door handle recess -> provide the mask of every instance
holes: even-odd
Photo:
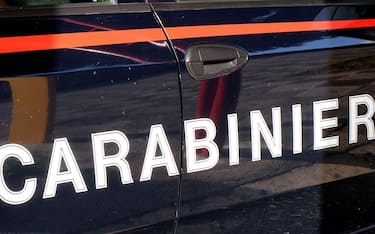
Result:
[[[243,67],[247,63],[248,59],[248,55],[247,51],[241,48],[233,46],[218,44],[197,44],[199,45],[194,45],[188,48],[185,55],[185,62],[187,69],[189,73],[194,79],[199,80],[210,79],[219,77],[225,75],[229,74]]]

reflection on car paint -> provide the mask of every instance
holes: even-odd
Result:
[[[211,232],[232,231],[238,226],[246,227],[237,233],[246,233],[250,230],[268,232],[282,224],[281,230],[315,231],[329,227],[331,232],[352,229],[372,222],[372,201],[358,205],[364,213],[339,205],[340,214],[353,213],[344,220],[361,219],[330,227],[338,221],[327,216],[332,210],[320,206],[328,196],[322,184],[374,172],[371,162],[373,135],[374,94],[372,90],[373,14],[369,11],[312,6],[307,7],[272,7],[237,9],[234,15],[232,9],[159,12],[181,61],[187,47],[195,43],[208,42],[239,45],[248,50],[251,60],[242,70],[214,80],[198,82],[192,80],[182,66],[182,77],[179,82],[175,61],[171,55],[164,36],[130,41],[119,38],[103,47],[101,39],[91,37],[97,44],[80,43],[59,45],[47,43],[42,51],[23,50],[18,53],[7,53],[0,56],[3,69],[0,76],[10,83],[9,90],[2,94],[1,110],[11,109],[12,116],[2,121],[11,123],[10,135],[0,131],[7,155],[3,158],[5,181],[12,192],[22,191],[24,183],[37,186],[28,203],[24,197],[12,203],[27,203],[18,207],[2,204],[3,230],[18,231],[77,232],[97,229],[124,230],[166,222],[169,232],[173,221],[181,217],[179,231],[190,233],[188,218],[205,217],[223,210],[228,213],[238,211],[237,204],[242,207],[236,217],[244,224],[229,221],[218,214],[212,222],[193,222],[193,230],[205,232],[208,226]],[[129,13],[108,17],[107,25],[122,23],[112,28],[94,26],[102,17],[80,15],[80,21],[66,19],[62,21],[78,26],[41,28],[39,38],[61,38],[63,33],[82,35],[86,38],[98,35],[123,35],[130,30],[159,29],[150,13],[132,15],[149,15],[136,23]],[[50,95],[47,102],[26,106],[37,112],[41,110],[46,121],[32,122],[35,126],[26,126],[35,134],[30,139],[21,137],[24,130],[19,123],[29,116],[24,105],[15,103],[13,90],[16,79],[33,79],[30,74],[41,76],[44,81],[53,80],[48,88],[34,88],[42,95]],[[278,194],[287,196],[303,194],[309,209],[315,212],[308,226],[301,222],[289,226],[276,221],[288,216],[290,207],[279,209],[281,203],[286,206]],[[3,39],[16,36],[22,41],[32,34],[26,26],[12,30],[4,26]],[[339,204],[341,196],[358,195],[344,187],[334,197]],[[20,165],[8,148],[25,156],[24,166]],[[44,25],[43,21],[55,22],[52,17],[26,20]],[[294,203],[293,221],[304,214]],[[280,25],[300,27],[291,31],[273,28]],[[261,204],[276,208],[280,213],[264,215],[269,210]],[[48,130],[34,132],[33,128],[42,123]],[[230,25],[238,26],[239,32],[233,33]],[[302,28],[312,21],[314,28]],[[183,128],[186,138],[184,143],[181,137]],[[6,25],[15,19],[3,19]],[[12,145],[6,144],[8,138],[14,141]],[[304,196],[311,190],[314,197]],[[368,182],[372,177],[359,177]],[[336,11],[351,13],[334,15]],[[40,144],[24,144],[29,140]],[[260,221],[269,225],[256,226]],[[244,31],[261,27],[259,31]],[[183,188],[178,195],[178,184]]]

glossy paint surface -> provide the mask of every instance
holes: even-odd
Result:
[[[91,8],[76,14],[51,8],[49,12],[36,9],[16,10],[2,9],[0,13],[0,42],[19,40],[9,47],[0,44],[0,142],[2,146],[11,143],[20,144],[29,150],[35,161],[34,165],[22,166],[17,159],[6,159],[3,172],[6,183],[12,190],[20,190],[25,179],[38,178],[37,189],[31,200],[21,205],[0,204],[0,232],[58,232],[201,233],[330,233],[354,231],[369,227],[374,224],[374,141],[367,138],[366,128],[360,125],[357,143],[348,143],[349,97],[363,95],[374,97],[374,62],[375,46],[374,29],[375,9],[373,5],[345,5],[273,6],[265,7],[222,3],[219,7],[207,4],[189,9],[189,4],[151,2],[159,17],[154,17],[148,5],[135,9],[135,4],[102,7],[102,13]],[[231,45],[243,48],[249,54],[249,61],[241,70],[212,79],[201,81],[193,80],[185,69],[184,59],[186,49],[193,45],[204,43]],[[117,166],[107,168],[108,186],[98,190],[95,184],[92,133],[124,132],[129,141],[129,152],[126,156],[134,183],[123,184]],[[220,152],[218,163],[212,169],[187,174],[184,135],[184,120],[208,118],[216,125],[215,141]],[[67,141],[89,191],[78,193],[71,182],[58,184],[55,197],[42,199],[55,139]],[[261,160],[254,160],[251,116],[260,112],[272,134],[276,125],[273,121],[275,111],[280,110],[282,145],[282,155],[272,156],[268,146],[261,140]],[[152,138],[150,131],[162,127],[180,175],[169,176],[164,165],[154,169],[151,180],[141,182],[141,172],[151,139],[157,139],[159,146],[155,148],[155,156],[164,154],[169,151],[161,148],[162,138]],[[337,108],[323,113],[323,118],[337,118],[337,126],[323,130],[323,137],[339,136],[338,146],[325,149],[314,149],[314,104],[324,100],[337,100]],[[229,156],[234,148],[228,137],[228,114],[235,114],[239,139],[239,162],[229,162]],[[294,149],[295,128],[291,111],[300,104],[302,124],[302,149]],[[105,143],[104,154],[111,157],[121,150],[115,142]],[[211,156],[208,151],[199,149],[197,160],[203,161]],[[196,138],[205,138],[205,131],[195,131]],[[180,71],[179,75],[173,52],[178,56]],[[62,162],[60,173],[69,169]],[[174,47],[168,48],[167,34]],[[358,112],[365,113],[367,109],[361,106]]]
[[[0,203],[0,215],[1,219],[0,228],[1,232],[49,232],[53,233],[94,231],[101,232],[132,229],[141,226],[164,222],[162,232],[171,231],[175,214],[178,191],[179,176],[170,177],[162,167],[153,170],[152,181],[139,182],[148,141],[151,125],[162,124],[178,168],[180,148],[180,97],[176,64],[165,41],[151,41],[105,46],[0,54],[1,103],[1,127],[0,132],[2,145],[9,143],[21,144],[29,150],[33,156],[35,165],[21,166],[17,159],[7,159],[4,168],[5,181],[12,190],[21,190],[25,178],[38,178],[37,191],[29,202],[17,206]],[[30,17],[0,18],[1,36],[35,35],[83,32],[107,31],[119,29],[158,27],[151,12],[106,14],[74,15],[55,16],[52,11],[50,16]],[[107,168],[108,188],[96,189],[91,134],[117,130],[124,133],[129,141],[129,152],[126,157],[134,183],[122,184],[117,166]],[[87,192],[77,193],[70,182],[58,185],[55,197],[42,200],[54,139],[67,138],[87,187]],[[107,143],[105,147],[105,155],[115,155],[119,150],[119,146],[114,143]],[[61,165],[61,172],[67,169],[65,165]]]
[[[348,96],[366,94],[375,96],[373,83],[374,41],[373,27],[350,30],[309,30],[305,32],[269,33],[256,35],[224,36],[172,40],[178,54],[183,72],[182,77],[183,119],[210,118],[218,128],[215,141],[220,150],[220,162],[212,169],[196,173],[186,173],[182,175],[181,205],[180,210],[181,217],[177,233],[241,233],[320,232],[330,233],[356,230],[374,224],[374,206],[371,197],[374,193],[372,187],[374,175],[373,152],[374,143],[366,138],[366,130],[361,128],[359,132],[359,144],[348,144]],[[336,6],[232,8],[228,2],[228,9],[214,9],[176,10],[162,10],[168,7],[154,4],[166,29],[179,26],[210,25],[239,25],[255,23],[269,23],[361,19],[372,19],[375,13],[373,6]],[[249,61],[243,69],[228,75],[205,81],[194,81],[187,72],[183,64],[186,49],[192,45],[202,43],[227,44],[245,48],[249,54]],[[259,110],[272,133],[272,110],[275,106],[281,109],[282,157],[272,157],[268,147],[262,139],[261,161],[254,161],[252,150],[250,112]],[[314,151],[314,133],[313,102],[336,99],[340,108],[324,113],[325,118],[338,116],[338,126],[323,131],[324,137],[339,136],[339,146]],[[228,141],[228,114],[237,113],[239,134],[239,165],[229,166],[229,157],[231,145]],[[302,111],[302,153],[293,153],[293,130],[292,107],[300,103]],[[203,151],[197,153],[204,158],[210,155]]]

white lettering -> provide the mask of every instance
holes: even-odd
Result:
[[[358,126],[362,124],[366,126],[367,132],[367,140],[375,140],[375,132],[374,123],[372,119],[375,112],[375,107],[374,109],[375,102],[372,96],[366,94],[362,94],[364,95],[349,96],[349,144],[357,143],[358,139]],[[367,109],[366,113],[362,115],[358,115],[358,107],[361,105],[365,105]]]
[[[296,104],[292,106],[293,130],[293,154],[297,154],[302,153],[302,108],[301,104]]]
[[[240,164],[239,163],[239,145],[238,126],[238,119],[237,114],[230,114],[227,116],[228,120],[228,130],[229,158],[229,165],[231,166]]]
[[[92,139],[93,155],[94,160],[95,176],[96,189],[107,188],[107,173],[106,168],[112,166],[119,168],[122,184],[129,184],[134,182],[131,173],[130,167],[126,159],[129,152],[129,143],[128,139],[125,134],[119,131],[116,130],[112,131],[98,133],[91,134]],[[105,155],[105,144],[112,143],[117,145],[119,149],[117,153],[113,155]]]
[[[314,150],[319,150],[332,147],[335,147],[339,145],[339,136],[334,136],[323,138],[323,129],[333,128],[338,126],[338,118],[336,117],[323,119],[322,112],[332,110],[338,109],[339,106],[338,102],[338,98],[334,99],[313,102],[313,111],[314,133]]]
[[[199,118],[201,119],[188,120],[184,122],[185,132],[186,152],[187,168],[187,172],[190,173],[200,171],[208,170],[214,167],[217,163],[219,159],[219,150],[217,145],[214,141],[216,134],[216,127],[213,121],[207,118]],[[197,159],[197,149],[207,149],[209,153],[206,159]],[[197,130],[204,130],[206,134],[206,137],[201,139],[196,139],[195,134]]]
[[[252,159],[252,161],[257,161],[261,160],[261,140],[260,135],[262,135],[267,146],[273,158],[282,156],[282,142],[281,119],[281,107],[276,107],[272,109],[273,134],[272,135],[263,117],[262,113],[258,110],[250,112],[251,130]]]
[[[166,135],[162,125],[152,125],[150,130],[148,143],[146,151],[145,158],[141,174],[140,181],[144,181],[151,180],[152,172],[154,168],[161,167],[166,167],[169,176],[174,176],[179,175],[178,169],[170,146]],[[161,152],[161,156],[156,156],[157,146],[159,145]]]
[[[65,183],[73,183],[74,188],[76,193],[85,192],[87,191],[87,188],[79,168],[72,151],[67,139],[65,138],[54,139],[54,142],[46,183],[43,195],[43,199],[55,197],[56,193],[57,185]],[[61,167],[61,161],[64,160],[67,170],[62,172],[60,171]]]
[[[0,147],[0,199],[9,204],[13,205],[17,205],[25,203],[31,199],[35,192],[37,183],[37,179],[35,178],[26,179],[24,182],[24,187],[19,191],[12,191],[6,184],[4,176],[4,164],[7,159],[13,157],[19,160],[23,166],[28,165],[33,165],[34,161],[32,155],[27,149],[20,145],[14,144],[8,144]]]

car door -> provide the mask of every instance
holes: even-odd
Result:
[[[181,139],[181,112],[179,84],[176,62],[165,37],[148,4],[142,1],[105,2],[97,1],[86,3],[79,1],[2,1],[0,12],[0,48],[1,120],[0,175],[1,179],[0,198],[0,231],[11,233],[29,232],[64,233],[129,231],[155,224],[161,224],[150,229],[165,232],[172,231],[175,216],[178,192]]]
[[[182,0],[174,2],[151,2],[174,48],[180,64],[185,138],[182,164],[183,169],[177,233],[299,233],[365,231],[374,227],[374,146],[374,62],[375,48],[374,44],[375,8],[372,1],[187,1]]]

